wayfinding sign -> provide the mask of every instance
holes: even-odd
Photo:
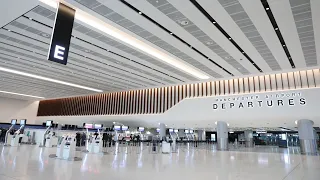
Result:
[[[62,64],[66,65],[67,64],[69,48],[73,26],[75,13],[75,10],[66,5],[62,3],[59,3],[55,19],[53,31],[51,38],[51,42],[50,44],[48,56],[48,60],[56,62]]]

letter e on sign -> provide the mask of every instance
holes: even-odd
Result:
[[[64,59],[64,54],[65,48],[60,46],[56,45],[54,53],[54,58],[59,59],[63,61]]]

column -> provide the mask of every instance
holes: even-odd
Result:
[[[298,131],[300,143],[300,150],[302,154],[317,154],[317,145],[316,138],[313,127],[314,122],[310,120],[304,119],[303,120],[299,120],[297,123],[298,127]]]
[[[220,150],[228,150],[228,128],[227,123],[222,121],[218,121],[217,124],[217,149]]]
[[[207,140],[206,139],[205,132],[205,130],[200,130],[196,131],[198,132],[198,140],[203,141]]]
[[[159,128],[160,128],[159,137],[160,135],[160,140],[162,140],[164,136],[165,138],[166,136],[166,125],[164,123],[160,123]]]
[[[253,131],[251,130],[246,130],[244,131],[245,143],[245,147],[253,147]]]

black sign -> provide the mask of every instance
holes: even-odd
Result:
[[[51,42],[48,56],[48,60],[52,61],[66,65],[67,63],[69,49],[74,20],[75,12],[75,10],[61,3],[59,3],[59,5],[56,16],[54,26]]]

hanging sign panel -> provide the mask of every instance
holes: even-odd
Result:
[[[66,4],[59,3],[58,9],[56,14],[54,26],[50,44],[48,56],[48,60],[56,62],[62,64],[66,65],[67,63],[69,49],[72,31],[74,22],[75,10],[65,5]]]

